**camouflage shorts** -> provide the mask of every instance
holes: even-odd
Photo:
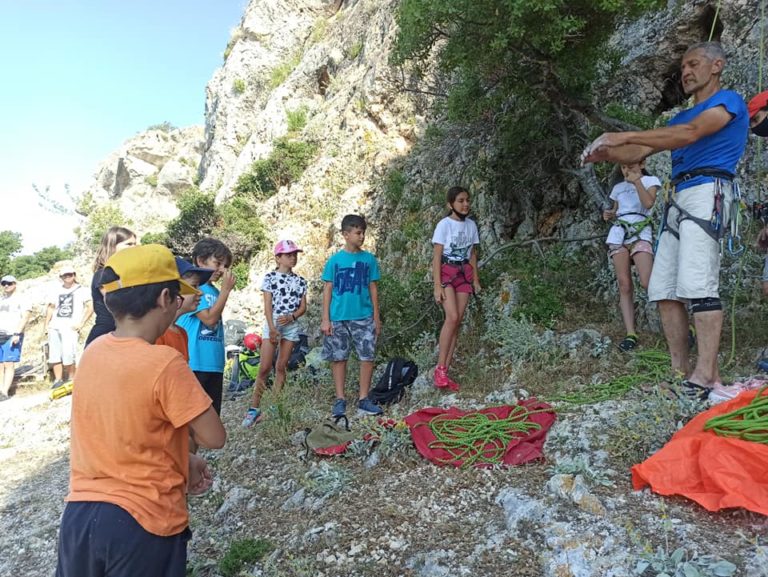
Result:
[[[350,353],[353,344],[360,361],[373,361],[375,357],[375,348],[376,342],[375,325],[372,317],[360,320],[340,321],[332,323],[333,332],[331,336],[325,336],[323,340],[322,356],[323,360],[334,362],[348,360]]]

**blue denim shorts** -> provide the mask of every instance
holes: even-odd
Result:
[[[297,320],[282,326],[278,325],[277,320],[277,314],[273,318],[273,322],[275,327],[281,335],[280,338],[294,342],[299,342],[300,338],[300,326]],[[269,339],[270,332],[268,324],[265,323],[262,336],[263,339]]]
[[[348,359],[353,345],[360,361],[374,361],[376,343],[375,324],[372,317],[364,319],[332,322],[332,335],[323,337],[322,359],[330,362],[344,361]]]

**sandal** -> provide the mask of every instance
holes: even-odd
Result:
[[[637,335],[633,334],[629,334],[619,343],[618,348],[625,352],[629,352],[637,348],[638,344],[638,339]]]
[[[707,387],[691,381],[687,379],[681,381],[679,388],[680,393],[688,398],[703,401],[707,400],[712,389],[711,387]]]

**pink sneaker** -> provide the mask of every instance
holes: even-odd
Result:
[[[451,381],[448,379],[446,366],[438,365],[434,371],[433,381],[436,388],[449,388]]]
[[[449,377],[448,377],[446,372],[446,377],[448,384],[448,388],[453,391],[458,391],[459,389],[459,384],[454,381]]]

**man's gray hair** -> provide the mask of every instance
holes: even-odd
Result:
[[[697,50],[703,51],[707,58],[712,61],[719,59],[726,63],[726,56],[720,42],[708,41],[706,42],[702,42],[692,45],[687,49],[685,55]]]

